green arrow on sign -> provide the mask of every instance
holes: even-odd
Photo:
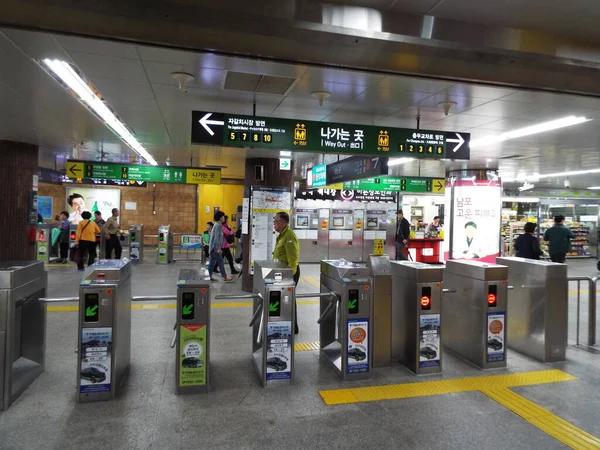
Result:
[[[189,304],[191,305],[184,306],[182,310],[183,314],[184,315],[188,315],[192,313],[193,308],[193,304]]]
[[[282,161],[281,165],[282,167],[283,168],[287,168],[289,166],[289,162],[286,160],[287,161]]]
[[[98,308],[98,305],[96,305],[92,307],[87,307],[86,310],[86,316],[93,316],[95,315]]]
[[[269,311],[271,312],[275,312],[277,309],[280,303],[281,302],[277,301],[274,303],[270,303],[269,306]]]
[[[357,301],[355,298],[354,300],[348,301],[348,305],[349,309],[352,309],[356,307]]]

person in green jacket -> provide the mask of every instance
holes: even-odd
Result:
[[[295,234],[289,226],[290,217],[288,213],[284,212],[278,212],[275,216],[273,220],[275,231],[279,234],[276,240],[276,244],[273,253],[273,259],[292,269],[293,277],[296,286],[300,278],[299,255],[299,245],[298,240]],[[296,311],[295,334],[298,334],[299,330],[297,322],[297,306]]]
[[[566,255],[571,249],[571,239],[574,239],[575,237],[568,227],[564,226],[565,217],[561,215],[557,215],[554,219],[555,224],[551,228],[547,229],[544,235],[544,240],[549,242],[549,253],[552,261],[558,263],[565,263]]]

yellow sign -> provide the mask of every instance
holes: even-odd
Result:
[[[445,192],[445,179],[435,179],[433,180],[432,181],[432,192],[438,194],[444,194]]]
[[[390,137],[387,130],[381,130],[379,131],[378,140],[378,145],[377,150],[380,151],[389,152],[390,150],[389,146],[390,144]]]
[[[307,136],[307,132],[304,124],[296,124],[296,126],[294,134],[294,139],[300,141],[306,141]]]
[[[374,249],[373,254],[376,256],[382,256],[384,253],[384,240],[380,238],[376,238],[375,240],[374,238]]]
[[[221,184],[221,171],[217,169],[204,169],[197,168],[193,169],[186,169],[186,182],[189,184]]]
[[[68,178],[79,179],[85,178],[84,177],[84,163],[80,162],[68,162],[66,166],[66,173]]]

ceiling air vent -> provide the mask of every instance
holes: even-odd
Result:
[[[293,78],[265,75],[260,75],[228,71],[223,87],[224,90],[228,90],[279,95],[286,95],[295,83],[297,79]]]

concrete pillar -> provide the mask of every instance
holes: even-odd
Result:
[[[1,240],[0,249],[0,261],[29,261],[35,258],[35,244],[29,242],[30,229],[36,225],[30,223],[30,204],[33,191],[33,176],[38,174],[38,146],[17,142],[0,140],[0,203],[1,207],[0,220]]]
[[[292,161],[291,170],[279,170],[279,159],[275,158],[246,158],[245,183],[245,197],[250,191],[250,186],[282,187],[291,189],[293,194],[293,187],[294,161]],[[253,275],[250,275],[249,255],[252,239],[252,234],[251,211],[249,214],[248,234],[244,236],[244,248],[242,289],[248,292],[253,292]],[[257,166],[262,166],[263,180],[257,179]]]

